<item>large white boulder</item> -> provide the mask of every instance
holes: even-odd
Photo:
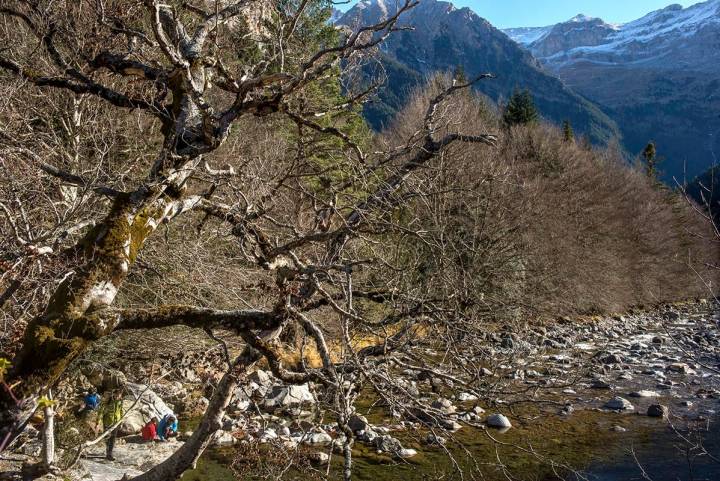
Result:
[[[502,429],[507,429],[512,427],[511,423],[507,417],[501,414],[492,414],[487,418],[486,422],[488,426],[497,428]]]
[[[277,408],[291,408],[314,403],[315,399],[307,383],[302,385],[280,386],[274,386],[269,392],[265,400],[265,407],[272,409]]]
[[[125,387],[129,394],[124,398],[123,403],[124,408],[127,414],[119,427],[119,434],[124,435],[135,434],[140,432],[142,428],[152,417],[157,417],[160,421],[165,415],[173,413],[172,409],[152,390],[148,389],[146,385],[130,383],[126,383]],[[134,403],[135,407],[129,412]],[[139,396],[139,401],[135,404]]]

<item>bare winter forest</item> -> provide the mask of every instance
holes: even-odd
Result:
[[[640,160],[630,162],[620,144],[599,145],[541,119],[509,122],[505,110],[474,89],[479,83],[496,82],[497,71],[469,78],[458,72],[437,73],[411,93],[409,102],[382,133],[369,129],[360,112],[386,80],[376,58],[386,38],[410,27],[402,19],[417,3],[407,0],[377,24],[338,28],[328,22],[331,4],[323,0],[159,2],[155,0],[0,0],[0,479],[95,479],[172,480],[197,467],[203,453],[223,445],[225,463],[234,478],[352,479],[357,462],[361,479],[382,479],[364,464],[370,455],[410,464],[417,451],[434,450],[447,460],[446,479],[583,479],[581,462],[487,434],[487,444],[506,451],[489,454],[468,446],[512,417],[513,402],[564,406],[563,392],[651,365],[630,355],[605,363],[615,352],[596,338],[593,356],[576,355],[577,367],[530,367],[567,348],[591,342],[591,322],[618,332],[608,342],[654,331],[656,315],[666,339],[641,345],[654,355],[653,346],[682,347],[664,361],[671,375],[705,368],[708,393],[717,375],[715,321],[681,332],[665,322],[710,313],[717,284],[718,235],[706,208],[685,196],[681,187],[661,185]],[[171,412],[188,425],[148,463],[134,466],[124,452],[146,422]],[[84,419],[75,412],[85,390],[99,389],[101,410],[117,392],[125,399],[123,414],[96,431],[94,410]],[[115,458],[91,462],[89,453],[120,435],[127,437]],[[544,467],[532,474],[505,460],[518,455]],[[377,430],[370,411],[395,423]],[[168,395],[172,383],[184,393]],[[433,476],[424,463],[414,469]]]

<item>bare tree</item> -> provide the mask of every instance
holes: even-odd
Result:
[[[73,208],[32,226],[25,211],[35,200],[18,198],[2,208],[15,240],[4,301],[34,264],[57,266],[35,284],[41,289],[34,303],[45,302],[23,328],[22,346],[4,380],[0,409],[0,450],[9,447],[36,410],[40,399],[61,379],[68,365],[92,343],[118,329],[147,329],[180,324],[210,330],[221,327],[235,331],[247,344],[218,384],[201,425],[173,457],[136,479],[175,479],[193,465],[219,427],[233,389],[260,357],[265,358],[278,377],[294,384],[311,380],[330,388],[341,426],[346,426],[357,387],[353,383],[376,357],[383,357],[408,340],[416,321],[447,313],[441,299],[430,299],[407,286],[401,275],[397,285],[379,282],[373,275],[388,270],[386,247],[419,234],[394,217],[414,194],[403,189],[409,179],[456,142],[494,145],[493,135],[461,132],[451,122],[447,104],[454,93],[471,85],[452,83],[428,102],[420,127],[400,144],[367,153],[347,132],[352,127],[343,114],[365,99],[372,88],[358,88],[337,102],[314,102],[312,91],[330,84],[340,64],[353,66],[398,28],[400,15],[417,4],[407,0],[379,24],[361,27],[334,43],[318,39],[312,52],[302,34],[316,4],[305,0],[278,5],[257,1],[191,3],[123,0],[113,1],[54,2],[2,1],[0,12],[3,18],[0,68],[13,87],[44,98],[58,92],[72,107],[63,150],[71,158],[47,160],[48,141],[36,150],[28,139],[9,132],[0,137],[3,149],[59,182],[61,195],[48,195],[47,204],[55,208],[70,195]],[[223,308],[189,305],[114,306],[114,301],[159,227],[187,226],[186,216],[199,220],[200,231],[209,223],[226,228],[245,269],[268,281],[260,302]],[[137,123],[127,145],[144,144],[137,159],[114,155],[103,156],[81,138],[82,116],[79,104],[109,104],[108,122],[123,113]],[[265,158],[249,133],[253,122],[279,122],[296,130],[292,145],[279,157]],[[302,362],[291,369],[282,364],[276,340],[285,332],[299,331],[311,341],[322,362],[316,369]],[[337,356],[325,329],[327,320],[336,320],[343,356]],[[229,152],[258,153],[257,159],[232,160],[227,167],[211,166]],[[372,334],[380,344],[355,350],[353,332]],[[367,317],[357,308],[359,302],[388,306]],[[333,150],[334,162],[317,158],[318,149]],[[352,432],[345,450],[348,478]],[[99,158],[120,160],[100,167]],[[40,120],[53,121],[47,111]]]

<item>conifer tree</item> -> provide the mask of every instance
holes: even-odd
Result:
[[[651,141],[646,146],[643,150],[641,155],[643,162],[645,166],[646,175],[652,180],[656,180],[657,174],[657,166],[658,162],[655,143]]]
[[[563,123],[563,137],[565,142],[570,142],[574,141],[574,133],[573,129],[569,120],[565,120]]]
[[[528,124],[534,123],[538,120],[539,116],[531,94],[528,89],[521,91],[516,90],[511,97],[504,111],[503,118],[504,122],[508,126]]]

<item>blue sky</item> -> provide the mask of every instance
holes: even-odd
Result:
[[[667,6],[673,3],[679,3],[686,7],[700,2],[696,0],[562,0],[449,0],[459,7],[467,6],[499,28],[545,26],[564,21],[580,13],[595,17],[600,17],[610,23],[621,23],[636,19],[650,12]],[[395,0],[385,0],[390,3]]]

